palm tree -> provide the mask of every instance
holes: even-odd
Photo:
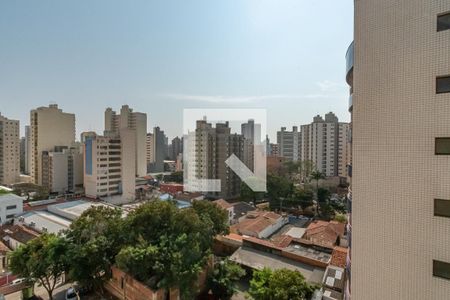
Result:
[[[319,180],[321,179],[325,179],[325,175],[323,173],[316,169],[315,171],[311,172],[310,177],[311,179],[316,181],[316,216],[318,215],[319,207],[318,191],[319,185]]]

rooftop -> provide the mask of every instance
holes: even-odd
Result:
[[[98,202],[94,202],[82,200],[78,200],[72,201],[47,206],[47,210],[55,214],[73,221],[80,217],[83,213],[85,211],[92,207],[104,206],[105,207],[112,207],[104,203]]]
[[[345,224],[334,221],[328,222],[319,220],[311,223],[306,229],[306,231],[301,240],[302,243],[314,245],[331,249],[339,242],[339,238],[343,237],[345,230]]]
[[[248,212],[257,210],[256,209],[256,208],[249,204],[245,202],[238,202],[232,204],[234,208],[234,214],[233,219],[238,219],[246,215]]]
[[[272,225],[277,223],[277,222],[282,216],[278,214],[271,212],[257,211],[253,211],[248,213],[246,218],[240,222],[236,224],[231,226],[233,230],[239,233],[244,234],[255,234],[257,235],[268,227]]]
[[[330,264],[338,267],[345,268],[346,266],[346,262],[348,250],[348,248],[347,248],[336,246],[333,250]]]
[[[2,239],[7,236],[8,236],[21,243],[26,243],[32,239],[33,239],[39,235],[38,233],[32,230],[20,225],[4,225],[0,227],[0,235],[1,239]],[[5,249],[4,249],[2,250],[9,251]],[[5,244],[4,246],[7,248]]]
[[[310,259],[322,262],[322,263],[329,264],[331,259],[331,254],[311,248],[302,246],[298,244],[292,244],[287,247],[283,249],[283,251],[291,253],[297,255],[309,258]]]
[[[245,247],[240,247],[230,258],[230,260],[253,269],[261,270],[265,267],[276,270],[284,268],[299,271],[309,283],[321,283],[325,272],[324,269],[308,265],[272,254]]]
[[[230,203],[223,199],[219,199],[212,202],[223,209],[227,210],[228,209],[234,206],[230,204]]]
[[[61,217],[46,211],[29,211],[15,218],[21,223],[25,224],[30,227],[40,232],[46,231],[50,233],[54,233],[56,234],[60,232],[69,228],[71,223],[71,220]]]

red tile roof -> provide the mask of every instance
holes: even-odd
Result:
[[[253,211],[248,213],[246,219],[237,224],[232,226],[232,230],[242,234],[253,235],[259,235],[259,233],[268,227],[276,223],[282,216],[272,212]]]
[[[333,250],[330,264],[336,266],[343,268],[347,267],[346,266],[346,259],[348,251],[348,248],[347,248],[336,246]]]
[[[223,209],[227,210],[229,208],[233,207],[230,203],[223,199],[219,199],[212,202],[217,205]]]
[[[327,222],[319,220],[313,222],[308,226],[304,235],[300,241],[302,242],[332,249],[336,244],[339,238],[343,236],[345,231],[345,224],[334,221]]]
[[[273,243],[279,247],[284,248],[288,246],[289,246],[293,239],[291,236],[285,235],[280,235],[271,240],[273,241]]]

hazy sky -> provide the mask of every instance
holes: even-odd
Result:
[[[149,129],[158,124],[171,138],[181,133],[183,108],[267,108],[269,135],[275,139],[275,132],[282,126],[290,127],[310,122],[314,115],[334,111],[342,121],[348,121],[348,89],[345,83],[345,53],[353,35],[353,0],[241,0],[79,1],[0,1],[0,112],[7,117],[20,120],[22,126],[29,123],[29,110],[36,107],[56,103],[65,111],[76,114],[77,137],[81,131],[92,130],[103,131],[103,110],[109,106],[119,111],[121,104],[128,104],[137,111],[147,112]]]

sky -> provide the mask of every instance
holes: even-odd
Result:
[[[8,118],[20,120],[21,127],[29,123],[29,110],[55,102],[66,112],[75,113],[77,134],[90,129],[102,133],[105,108],[110,107],[118,111],[126,103],[136,111],[147,113],[149,132],[155,126],[160,126],[171,138],[182,133],[183,108],[267,108],[268,133],[272,141],[276,139],[276,132],[282,126],[290,128],[311,122],[314,115],[335,112],[341,121],[349,121],[348,104],[348,88],[345,82],[345,54],[353,36],[353,0],[203,0],[117,1],[113,0],[77,1],[15,1],[0,1],[0,112]]]

